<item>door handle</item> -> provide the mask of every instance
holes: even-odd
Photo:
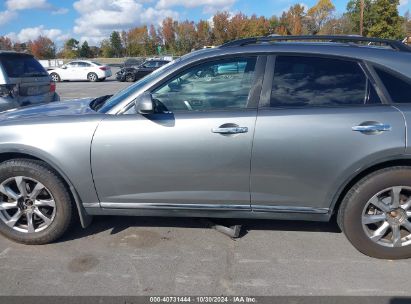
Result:
[[[232,134],[247,133],[248,131],[248,127],[220,127],[218,128],[214,128],[212,129],[212,133],[225,134]]]
[[[363,133],[377,133],[382,132],[391,131],[392,127],[388,124],[379,123],[365,124],[366,123],[352,127],[352,128],[353,131],[357,131]]]

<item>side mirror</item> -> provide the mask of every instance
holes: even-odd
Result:
[[[67,67],[68,66],[64,65],[60,68],[65,69],[67,69]]]
[[[135,102],[135,106],[136,112],[143,115],[152,114],[154,111],[154,104],[153,102],[151,93],[147,92],[145,92],[136,98]]]

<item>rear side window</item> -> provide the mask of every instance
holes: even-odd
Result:
[[[90,67],[91,65],[89,63],[83,62],[79,62],[78,65],[80,67]]]
[[[24,56],[11,54],[0,56],[0,61],[8,77],[12,78],[29,77],[35,77],[48,76],[48,74],[40,63],[34,58],[30,56]]]
[[[358,63],[350,61],[335,59],[315,57],[293,56],[278,56],[276,59],[273,83],[271,97],[271,106],[295,106],[299,107],[304,106],[355,105],[359,105],[367,103],[379,103],[378,95],[373,94],[372,88],[369,84],[367,78]]]
[[[404,79],[396,76],[391,73],[381,69],[375,68],[376,72],[383,83],[389,94],[391,96],[392,102],[397,103],[411,103],[411,81],[404,78]]]

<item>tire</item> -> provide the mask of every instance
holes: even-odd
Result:
[[[337,221],[341,229],[353,246],[363,253],[371,257],[386,259],[402,259],[411,257],[411,223],[409,219],[411,215],[411,167],[400,166],[381,169],[374,172],[362,179],[351,188],[344,198],[338,211]]]
[[[56,82],[60,82],[61,80],[60,76],[56,73],[51,73],[50,76],[52,80],[52,81]]]
[[[63,181],[54,171],[41,161],[21,159],[14,159],[0,164],[0,208],[0,233],[8,238],[20,243],[35,245],[46,244],[54,241],[61,237],[68,228],[74,218],[74,207],[67,189]],[[23,192],[28,192],[24,199],[21,197],[17,199],[16,207],[9,207],[15,204],[13,197],[20,196]],[[31,226],[29,223],[29,217],[31,217]],[[32,200],[28,197],[33,196]],[[20,188],[16,185],[20,184]],[[6,211],[4,207],[8,208]]]
[[[97,82],[98,80],[98,75],[95,73],[89,73],[87,76],[88,81],[93,82]]]
[[[128,82],[135,82],[136,78],[133,74],[127,74],[125,77],[125,81]]]

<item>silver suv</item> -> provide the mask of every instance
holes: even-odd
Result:
[[[77,213],[84,228],[88,225],[93,215],[174,216],[328,221],[335,215],[342,230],[357,249],[373,257],[394,259],[411,257],[411,161],[410,134],[407,128],[411,123],[411,52],[408,47],[396,41],[356,37],[324,36],[304,37],[253,38],[231,42],[220,47],[191,53],[159,69],[114,96],[33,107],[0,114],[0,231],[9,238],[27,244],[40,244],[53,241],[64,233]]]
[[[48,74],[38,61],[31,55],[23,53],[4,51],[0,51],[0,111],[2,111],[23,106],[45,103],[59,100],[59,96],[55,93],[56,85],[51,80]]]

